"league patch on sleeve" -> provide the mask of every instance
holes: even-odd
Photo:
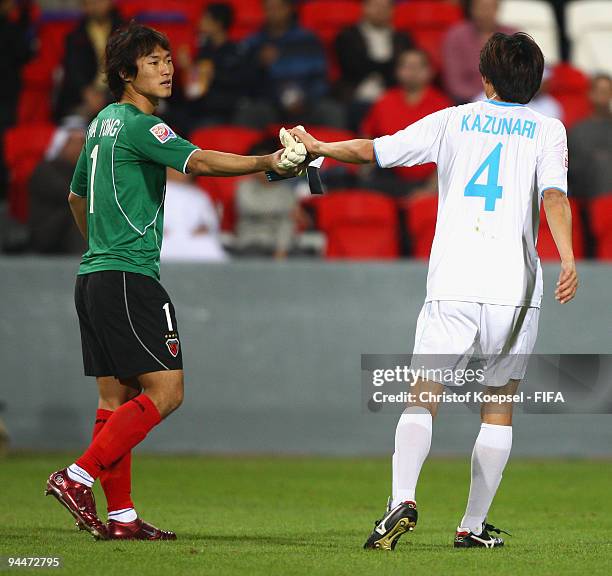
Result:
[[[164,123],[159,123],[151,127],[149,130],[158,141],[163,144],[169,140],[177,137],[176,135],[170,127]]]

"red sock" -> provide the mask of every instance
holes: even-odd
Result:
[[[75,463],[86,470],[94,479],[98,477],[103,469],[107,469],[143,440],[151,429],[161,421],[160,413],[149,397],[144,394],[140,395],[124,404],[114,412],[92,442],[84,454]]]
[[[108,469],[103,470],[100,474],[100,481],[107,500],[107,509],[109,512],[134,507],[131,497],[131,451],[122,457]],[[112,411],[102,409],[98,409],[96,413],[96,418],[93,431],[93,439],[100,432],[107,421],[113,415]]]

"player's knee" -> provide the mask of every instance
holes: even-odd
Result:
[[[163,395],[163,411],[165,412],[164,416],[166,416],[178,409],[182,404],[184,396],[183,384],[181,379],[181,381],[168,386]]]
[[[179,408],[183,402],[184,396],[184,391],[181,383],[181,386],[176,388],[173,392],[171,399],[172,412],[173,411]]]

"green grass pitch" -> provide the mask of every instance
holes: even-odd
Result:
[[[240,457],[157,457],[136,455],[134,467],[134,496],[140,515],[155,525],[177,531],[177,542],[97,542],[87,534],[75,531],[70,515],[53,499],[42,496],[47,474],[71,461],[68,455],[16,455],[0,462],[0,556],[60,556],[63,560],[62,574],[183,574],[290,575],[365,575],[374,576],[412,574],[445,575],[515,575],[609,574],[612,563],[612,461],[510,460],[489,520],[512,533],[502,550],[454,550],[451,545],[456,526],[462,514],[469,484],[469,460],[433,459],[424,464],[418,495],[420,518],[416,531],[402,537],[395,552],[365,551],[360,548],[384,507],[389,488],[389,459],[355,459]],[[104,511],[103,495],[97,492],[98,510]],[[10,571],[17,574],[41,572],[19,568]]]

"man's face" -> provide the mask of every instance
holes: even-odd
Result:
[[[419,52],[413,51],[409,51],[404,53],[400,56],[396,70],[397,80],[400,86],[406,90],[413,91],[422,89],[429,84],[431,76],[431,71],[428,63],[424,55]]]
[[[472,19],[478,28],[488,30],[492,29],[496,26],[498,7],[498,0],[473,0],[471,8]]]
[[[95,20],[103,20],[108,17],[113,7],[113,0],[83,0],[83,10],[86,16]]]
[[[293,14],[291,4],[285,0],[264,0],[264,7],[265,21],[272,26],[288,26],[291,20]]]
[[[372,25],[378,27],[384,27],[388,26],[392,23],[393,11],[393,0],[365,0],[363,3],[363,19]]]
[[[138,71],[136,77],[131,80],[131,85],[136,92],[144,96],[151,98],[167,98],[171,95],[172,89],[172,80],[174,69],[170,52],[158,46],[149,55],[142,57],[137,60],[137,67]]]
[[[590,99],[594,107],[598,110],[609,112],[612,99],[612,81],[606,78],[598,78],[592,85],[590,93]]]
[[[218,22],[207,13],[205,13],[200,22],[200,32],[206,36],[209,36],[215,33],[222,28],[219,22]]]

